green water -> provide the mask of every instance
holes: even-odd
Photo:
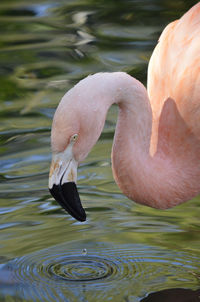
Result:
[[[78,188],[83,205],[87,213],[87,222],[81,223],[76,221],[63,211],[48,193],[48,172],[51,159],[50,148],[50,131],[53,114],[62,95],[78,81],[89,74],[101,71],[113,71],[124,70],[146,84],[146,78],[148,61],[161,31],[171,21],[179,17],[198,1],[100,0],[43,1],[1,0],[0,5],[0,182],[0,297],[1,301],[78,301],[99,302],[108,301],[123,302],[142,301],[151,293],[167,289],[179,288],[186,289],[190,296],[200,288],[199,264],[200,252],[200,197],[173,209],[161,211],[138,205],[126,198],[117,187],[112,176],[110,155],[117,114],[116,106],[110,109],[103,132],[100,139],[87,158],[81,165],[78,172]],[[169,302],[178,302],[177,298],[168,298]]]

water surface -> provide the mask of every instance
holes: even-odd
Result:
[[[67,1],[11,1],[1,0],[0,7],[0,130],[0,246],[1,250],[0,263],[0,297],[2,301],[89,301],[93,302],[108,301],[153,301],[156,291],[160,297],[160,301],[164,301],[163,295],[172,301],[175,294],[192,297],[199,295],[197,291],[200,287],[199,275],[200,239],[200,198],[196,197],[190,202],[166,211],[161,211],[138,205],[129,200],[120,192],[112,177],[110,155],[117,113],[117,107],[112,107],[108,114],[104,130],[97,144],[79,168],[78,187],[83,205],[87,213],[87,221],[83,223],[77,222],[62,210],[48,193],[48,174],[51,157],[50,150],[50,130],[53,114],[62,95],[78,81],[89,74],[101,71],[113,71],[124,70],[146,84],[146,78],[148,61],[161,31],[169,22],[178,18],[197,1],[110,1],[99,0]]]

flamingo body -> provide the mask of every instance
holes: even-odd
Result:
[[[55,113],[52,128],[52,146],[53,156],[50,176],[49,187],[52,194],[58,202],[76,218],[84,220],[85,216],[81,218],[82,208],[78,216],[74,214],[72,202],[68,210],[67,191],[62,187],[68,182],[76,182],[76,173],[74,169],[87,155],[98,139],[103,128],[107,112],[110,106],[115,102],[119,107],[119,111],[112,151],[112,165],[114,178],[124,194],[136,202],[160,209],[164,209],[172,207],[190,199],[200,193],[200,55],[200,2],[192,8],[179,20],[173,22],[166,27],[161,36],[151,58],[148,71],[148,93],[143,85],[137,80],[123,72],[107,73],[99,73],[88,77],[81,81],[69,91],[63,97]]]

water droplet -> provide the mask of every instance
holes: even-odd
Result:
[[[85,247],[82,251],[82,255],[85,256],[87,255],[87,249]]]

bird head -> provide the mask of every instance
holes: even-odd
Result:
[[[99,137],[104,125],[107,107],[105,110],[97,107],[98,102],[95,102],[95,96],[88,90],[87,83],[83,82],[83,85],[81,82],[65,94],[57,108],[53,119],[51,135],[52,160],[49,177],[49,189],[51,194],[58,203],[70,214],[79,221],[86,221],[86,215],[81,203],[76,186],[77,174],[77,169],[80,161],[84,160]]]
[[[49,176],[49,191],[54,198],[71,216],[80,221],[86,221],[86,215],[81,203],[76,185],[77,177],[77,168],[79,163],[87,154],[84,153],[83,146],[81,142],[83,134],[81,130],[81,116],[79,108],[74,102],[72,98],[66,94],[61,101],[56,111],[53,119],[51,135],[52,159]]]

